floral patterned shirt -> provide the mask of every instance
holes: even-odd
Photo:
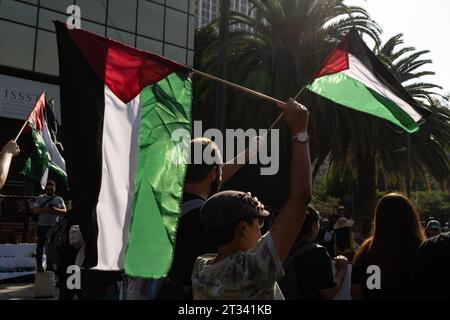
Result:
[[[214,259],[217,255],[205,255],[198,257],[193,269],[192,278],[192,283],[193,295],[195,300],[211,300],[215,299],[228,300],[234,300],[238,299],[247,300],[285,300],[276,281],[276,280],[283,276],[283,270],[282,265],[272,239],[270,232],[268,232],[259,240],[256,246],[246,252],[240,251],[229,256],[225,259],[214,264],[207,264],[210,260]]]

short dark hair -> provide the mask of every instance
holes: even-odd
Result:
[[[51,184],[55,186],[56,188],[56,182],[54,180],[48,179],[46,183],[46,185]]]
[[[235,232],[236,228],[240,222],[240,221],[244,221],[249,224],[253,224],[255,218],[251,216],[247,217],[249,218],[240,219],[219,227],[208,230],[206,230],[206,235],[209,241],[213,246],[218,247],[225,244],[229,243],[233,239]]]
[[[301,229],[299,233],[299,236],[306,236],[311,234],[312,228],[312,227],[320,218],[319,212],[314,208],[312,206],[308,206],[304,222]]]
[[[186,175],[185,180],[186,183],[197,183],[203,181],[212,169],[220,165],[215,163],[211,164],[204,163],[203,155],[202,158],[202,163],[198,164],[195,164],[194,150],[196,145],[201,145],[202,155],[206,148],[208,147],[212,148],[211,153],[212,157],[220,156],[220,151],[215,143],[211,140],[207,138],[196,138],[190,141],[190,161],[187,167]]]

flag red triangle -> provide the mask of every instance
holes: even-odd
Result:
[[[322,68],[315,74],[314,78],[318,78],[326,75],[330,75],[349,69],[348,45],[348,40],[346,37],[339,45],[336,49],[332,51],[332,52],[324,62]]]
[[[187,67],[164,57],[137,49],[107,38],[101,37],[93,33],[79,29],[69,29],[65,24],[55,21],[56,27],[61,27],[66,30],[78,47],[98,77],[104,81],[104,82],[115,95],[124,102],[128,103],[138,95],[144,87],[158,82],[177,70],[187,69]]]
[[[44,113],[46,101],[46,97],[45,90],[41,95],[37,101],[30,114],[27,120],[28,123],[33,125],[37,130],[41,131],[44,126]],[[25,132],[29,132],[30,129],[29,124],[25,130]]]

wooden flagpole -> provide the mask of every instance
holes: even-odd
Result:
[[[222,84],[224,84],[233,88],[239,90],[257,97],[277,104],[280,108],[285,109],[285,102],[284,102],[261,93],[247,88],[236,84],[225,80],[211,75],[194,69],[191,69],[193,74],[195,74],[208,79],[213,80]]]

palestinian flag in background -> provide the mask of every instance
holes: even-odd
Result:
[[[400,127],[409,133],[413,133],[419,130],[419,126],[426,118],[430,114],[429,110],[419,106],[392,74],[367,46],[354,28],[343,40],[323,64],[323,66],[315,76],[313,82],[307,86],[309,90],[336,103],[386,120]]]
[[[191,136],[191,82],[188,76],[189,68],[157,55],[142,51],[79,29],[69,30],[63,23],[55,22],[58,42],[62,108],[63,138],[70,186],[74,208],[80,215],[82,232],[86,242],[84,267],[100,270],[124,270],[127,274],[140,277],[157,278],[165,276],[171,266],[186,169],[186,155],[182,148],[171,139],[171,134],[178,129],[184,129]]]
[[[67,179],[65,162],[54,142],[55,141],[52,137],[52,132],[49,128],[48,118],[54,119],[53,111],[51,105],[47,100],[45,92],[43,92],[33,108],[27,120],[28,124],[26,131],[31,131],[33,144],[35,148],[27,159],[24,167],[21,173],[33,180],[39,182],[42,188],[45,188],[48,178],[49,170],[58,175],[65,181],[67,187]],[[50,127],[54,127],[54,123],[50,123]]]

